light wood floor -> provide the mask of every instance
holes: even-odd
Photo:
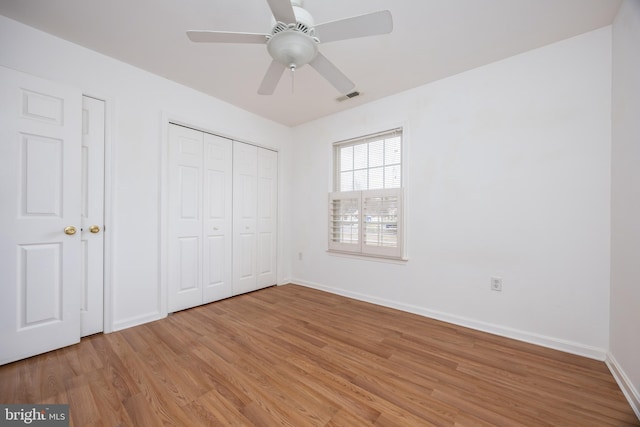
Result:
[[[640,425],[604,363],[499,337],[294,285],[288,285],[255,292],[171,315],[166,319],[107,335],[99,334],[83,339],[80,344],[0,367],[0,403],[70,403],[71,424],[75,426],[243,426],[364,426],[490,426],[611,426]]]

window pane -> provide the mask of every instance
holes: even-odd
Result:
[[[367,167],[367,144],[361,144],[353,147],[353,159],[354,169],[363,169]]]
[[[399,164],[394,166],[388,166],[384,168],[384,188],[401,188],[401,168]]]
[[[401,137],[393,137],[385,140],[385,165],[396,164],[401,163]]]
[[[384,188],[384,179],[383,174],[384,170],[381,166],[377,168],[369,169],[369,182],[368,189],[380,189]]]
[[[369,149],[368,157],[369,161],[367,166],[371,168],[374,167],[383,166],[384,162],[384,140],[378,140],[380,141],[375,141],[368,144],[369,145],[368,149]]]
[[[353,172],[349,171],[350,172],[341,172],[340,177],[340,191],[352,191],[353,189]]]
[[[345,171],[353,169],[353,145],[348,147],[342,147],[340,150],[340,171]]]
[[[367,175],[367,170],[366,169],[362,170],[354,171],[353,176],[353,190],[364,190],[368,188]]]

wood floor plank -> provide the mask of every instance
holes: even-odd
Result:
[[[163,320],[109,334],[98,334],[83,339],[79,344],[0,367],[0,403],[69,403],[72,426],[293,426],[297,427],[376,426],[640,426],[639,422],[604,363],[510,339],[296,285],[286,285],[266,289],[175,313]]]

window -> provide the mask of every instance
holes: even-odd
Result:
[[[401,149],[402,135],[400,129],[354,141],[334,144],[336,178],[335,191],[342,192],[346,191],[397,188],[401,188]]]
[[[402,225],[402,133],[401,128],[383,133],[334,144],[335,191],[329,194],[329,250],[394,258],[403,258]]]

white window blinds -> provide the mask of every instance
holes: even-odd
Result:
[[[402,133],[401,129],[397,129],[351,141],[335,143],[335,166],[336,176],[335,191],[354,191],[372,189],[401,188],[401,161]]]

